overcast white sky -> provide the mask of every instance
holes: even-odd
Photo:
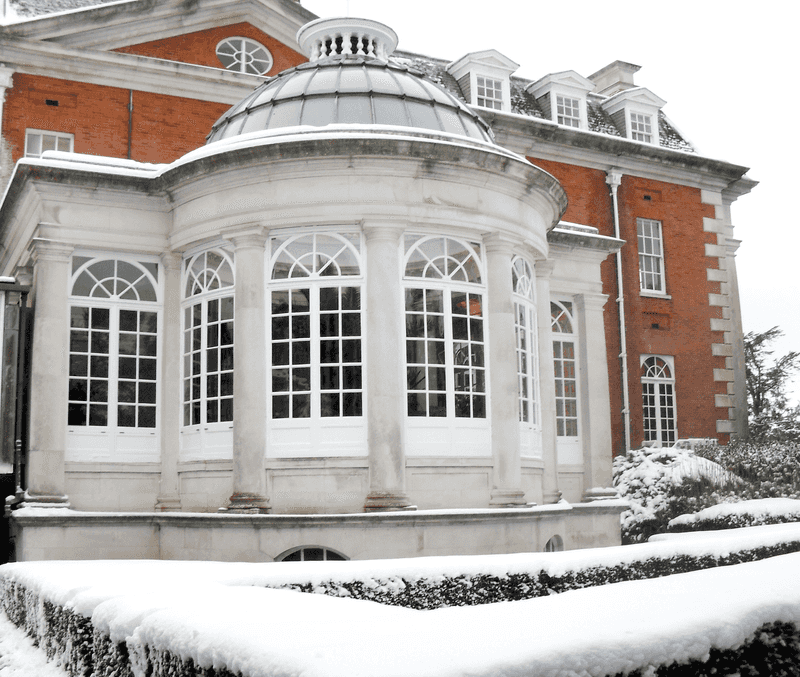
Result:
[[[800,349],[800,233],[798,210],[791,202],[797,195],[800,149],[794,116],[799,115],[797,89],[789,80],[799,64],[795,23],[780,13],[774,0],[761,3],[757,11],[752,3],[739,0],[674,0],[662,3],[623,0],[617,3],[577,0],[568,3],[509,0],[450,3],[419,0],[386,3],[366,0],[301,0],[304,6],[321,17],[341,15],[374,19],[390,25],[399,35],[399,48],[452,60],[471,52],[494,48],[522,65],[515,75],[535,79],[552,72],[574,70],[586,77],[618,58],[642,66],[635,80],[668,102],[663,110],[703,155],[750,167],[749,176],[761,184],[733,205],[734,234],[742,243],[737,259],[745,331],[763,331],[778,324],[787,335],[776,347],[776,355]],[[800,376],[794,380],[793,397],[800,402]]]

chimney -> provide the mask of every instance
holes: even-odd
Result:
[[[635,87],[634,79],[634,75],[641,67],[637,65],[622,61],[617,60],[589,76],[589,80],[595,84],[595,92],[602,95],[611,96],[621,91]]]

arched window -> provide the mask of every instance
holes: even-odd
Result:
[[[361,256],[360,235],[320,232],[290,237],[273,237],[271,243],[270,285],[271,395],[271,419],[301,420],[350,419],[363,416]]]
[[[675,387],[674,372],[671,364],[672,358],[656,356],[642,356],[641,378],[642,382],[644,440],[657,446],[668,445],[673,445],[677,438],[675,406]]]
[[[289,562],[290,561],[345,561],[349,559],[340,553],[332,549],[319,546],[302,546],[297,548],[294,548],[279,555],[275,561]]]
[[[560,552],[564,550],[564,543],[562,537],[559,535],[555,535],[549,539],[545,545],[544,552]]]
[[[73,256],[70,289],[70,329],[68,409],[69,457],[86,460],[87,456],[98,458],[128,453],[135,455],[157,452],[157,402],[159,363],[158,352],[158,335],[160,327],[159,266],[154,262],[82,256]],[[128,444],[117,437],[118,433],[127,435]],[[154,438],[144,444],[141,436]]]
[[[231,37],[223,40],[216,46],[216,53],[219,60],[226,69],[237,72],[258,75],[264,75],[271,69],[273,62],[272,56],[267,48],[254,40],[242,37]]]
[[[578,408],[575,322],[573,314],[573,303],[565,301],[551,301],[551,330],[553,334],[553,347],[555,382],[556,416],[556,431],[558,437],[577,437],[579,433],[578,428]]]
[[[485,419],[487,415],[486,396],[486,369],[484,349],[484,319],[480,245],[445,237],[406,236],[405,274],[407,285],[405,292],[406,335],[407,411],[409,417]]]
[[[512,263],[512,287],[514,298],[519,402],[519,415],[521,423],[531,426],[538,426],[538,408],[537,395],[538,387],[536,339],[536,323],[533,269],[524,258],[515,257]]]
[[[183,278],[183,426],[201,426],[209,424],[229,423],[233,421],[234,302],[234,268],[231,256],[227,252],[211,249],[184,261]]]

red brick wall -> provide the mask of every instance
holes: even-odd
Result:
[[[267,75],[273,75],[308,60],[300,54],[246,22],[229,25],[121,48],[116,51],[218,68],[223,68],[216,55],[216,46],[223,39],[234,36],[251,38],[265,46],[271,53],[274,61],[273,66]]]
[[[12,146],[12,154],[15,162],[24,154],[25,128],[50,130],[75,134],[75,152],[125,158],[128,153],[129,90],[16,73],[13,77],[13,87],[6,92],[3,120],[3,134]],[[227,104],[206,102],[138,91],[133,91],[133,121],[131,139],[131,159],[148,162],[170,162],[205,143],[205,138],[214,122],[231,106]],[[46,100],[58,101],[58,106],[47,105]]]
[[[717,268],[717,259],[705,256],[704,243],[716,244],[716,235],[703,231],[703,217],[714,217],[714,207],[701,203],[700,190],[668,183],[625,176],[618,191],[620,237],[628,243],[623,249],[623,279],[626,309],[626,328],[631,416],[631,442],[635,447],[643,441],[640,355],[655,354],[675,356],[678,432],[681,437],[716,437],[725,442],[728,436],[716,434],[716,420],[727,417],[727,410],[715,408],[714,394],[727,392],[725,384],[713,381],[713,368],[724,368],[724,358],[711,356],[711,343],[722,343],[722,333],[710,331],[710,317],[721,317],[720,309],[708,305],[708,293],[719,293],[719,284],[707,281],[706,268]],[[569,197],[569,206],[562,220],[597,227],[601,234],[614,236],[612,205],[605,172],[551,161],[528,158],[534,163],[552,174],[562,183]],[[605,321],[611,400],[611,416],[615,455],[624,449],[624,426],[622,413],[620,349],[615,256],[611,256],[601,266],[604,293],[610,296],[605,308]],[[638,256],[636,222],[638,217],[662,221],[667,291],[670,299],[642,297],[639,292]]]

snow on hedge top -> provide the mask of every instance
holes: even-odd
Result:
[[[763,499],[718,504],[692,514],[680,515],[669,522],[669,526],[694,523],[734,516],[771,517],[794,517],[800,520],[800,500],[784,498],[767,498]]]
[[[371,602],[247,586],[248,572],[284,567],[297,573],[307,568],[301,564],[250,565],[203,562],[45,562],[15,564],[0,569],[7,577],[39,583],[39,590],[71,588],[73,600],[94,598],[93,623],[126,642],[135,665],[147,646],[192,659],[202,667],[226,667],[247,677],[320,676],[487,676],[532,674],[553,677],[572,675],[605,675],[668,662],[704,658],[711,648],[732,648],[742,643],[762,624],[775,621],[800,623],[799,553],[748,563],[649,580],[594,587],[531,600],[423,611],[386,606]],[[381,562],[359,562],[366,568]]]

